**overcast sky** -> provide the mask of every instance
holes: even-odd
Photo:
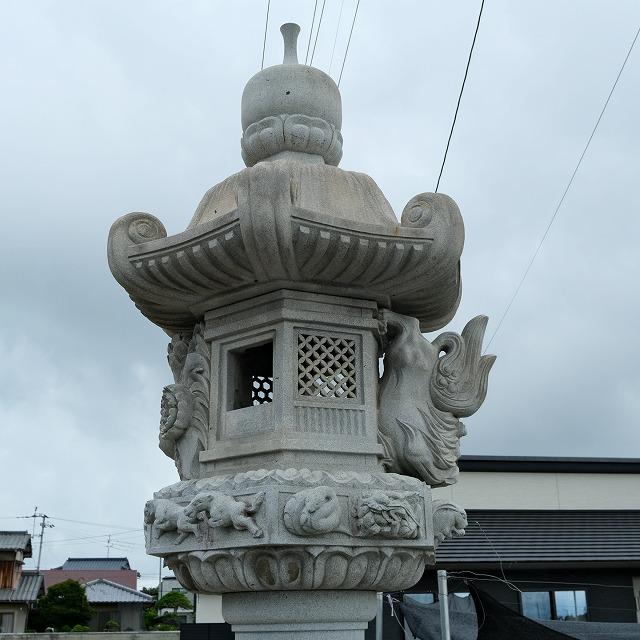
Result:
[[[120,531],[112,555],[127,555],[149,585],[157,574],[158,561],[145,555],[141,531],[143,505],[154,491],[178,479],[173,465],[157,448],[160,395],[171,374],[165,360],[167,336],[141,316],[108,271],[105,249],[109,226],[121,214],[137,210],[158,215],[171,235],[184,230],[205,190],[240,168],[240,98],[244,84],[260,67],[266,3],[205,0],[3,0],[0,4],[0,168],[2,304],[0,342],[0,466],[1,472],[0,529],[30,528],[30,521],[11,519],[38,509],[60,520],[46,533],[42,567],[57,566],[69,556],[105,555],[105,534]],[[639,252],[640,44],[630,60],[572,188],[524,286],[490,349],[498,355],[483,408],[469,420],[462,453],[564,456],[640,456]],[[476,313],[488,314],[491,335],[556,206],[640,22],[640,5],[635,1],[487,1],[458,121],[440,189],[456,199],[466,222],[462,304],[450,328],[459,331]],[[344,156],[340,167],[372,175],[399,214],[411,196],[434,188],[478,12],[479,0],[393,2],[362,0],[342,80]],[[305,53],[314,1],[272,0],[264,66],[282,62],[280,23],[298,21]],[[313,65],[329,71],[341,0],[327,0]],[[331,72],[337,80],[356,0],[345,0]]]

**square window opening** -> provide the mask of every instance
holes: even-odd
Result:
[[[269,341],[263,344],[236,350],[229,352],[227,361],[229,386],[227,397],[227,410],[234,410],[273,402],[273,342]]]

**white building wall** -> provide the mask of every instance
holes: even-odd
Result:
[[[196,623],[218,623],[225,622],[222,616],[222,597],[219,595],[201,594],[197,594],[196,619]]]
[[[462,472],[457,484],[449,487],[433,490],[434,498],[451,500],[466,509],[570,510],[617,510],[640,509],[640,476],[636,474],[528,473],[502,472]]]

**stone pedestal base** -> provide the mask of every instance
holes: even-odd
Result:
[[[375,617],[377,605],[376,593],[372,591],[285,591],[232,593],[222,594],[222,615],[231,626],[237,640],[362,640],[369,621]]]

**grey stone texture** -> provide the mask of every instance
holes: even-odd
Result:
[[[159,447],[175,463],[181,481],[158,491],[145,507],[145,534],[148,553],[164,558],[185,588],[199,593],[223,593],[223,613],[240,638],[362,639],[366,623],[375,613],[375,592],[410,588],[434,560],[435,546],[445,538],[463,534],[467,519],[460,506],[431,500],[431,487],[456,482],[459,439],[466,431],[459,419],[473,414],[483,402],[494,356],[480,356],[486,318],[474,318],[460,335],[445,332],[429,343],[419,332],[441,329],[455,314],[461,291],[459,264],[465,229],[456,203],[444,194],[422,193],[409,200],[399,220],[371,177],[337,168],[342,152],[340,93],[332,79],[317,69],[297,63],[297,25],[284,25],[285,63],[259,71],[247,84],[242,99],[242,154],[247,167],[207,191],[186,230],[169,238],[161,222],[148,213],[130,213],[115,221],[109,234],[108,258],[111,271],[142,313],[170,336],[167,357],[173,380],[162,393]],[[379,358],[384,354],[384,375],[380,381]]]
[[[359,591],[339,592],[329,591],[299,591],[243,594],[231,594],[223,598],[223,616],[232,626],[238,640],[361,640],[368,625],[368,621],[375,616],[377,605],[375,591]]]

